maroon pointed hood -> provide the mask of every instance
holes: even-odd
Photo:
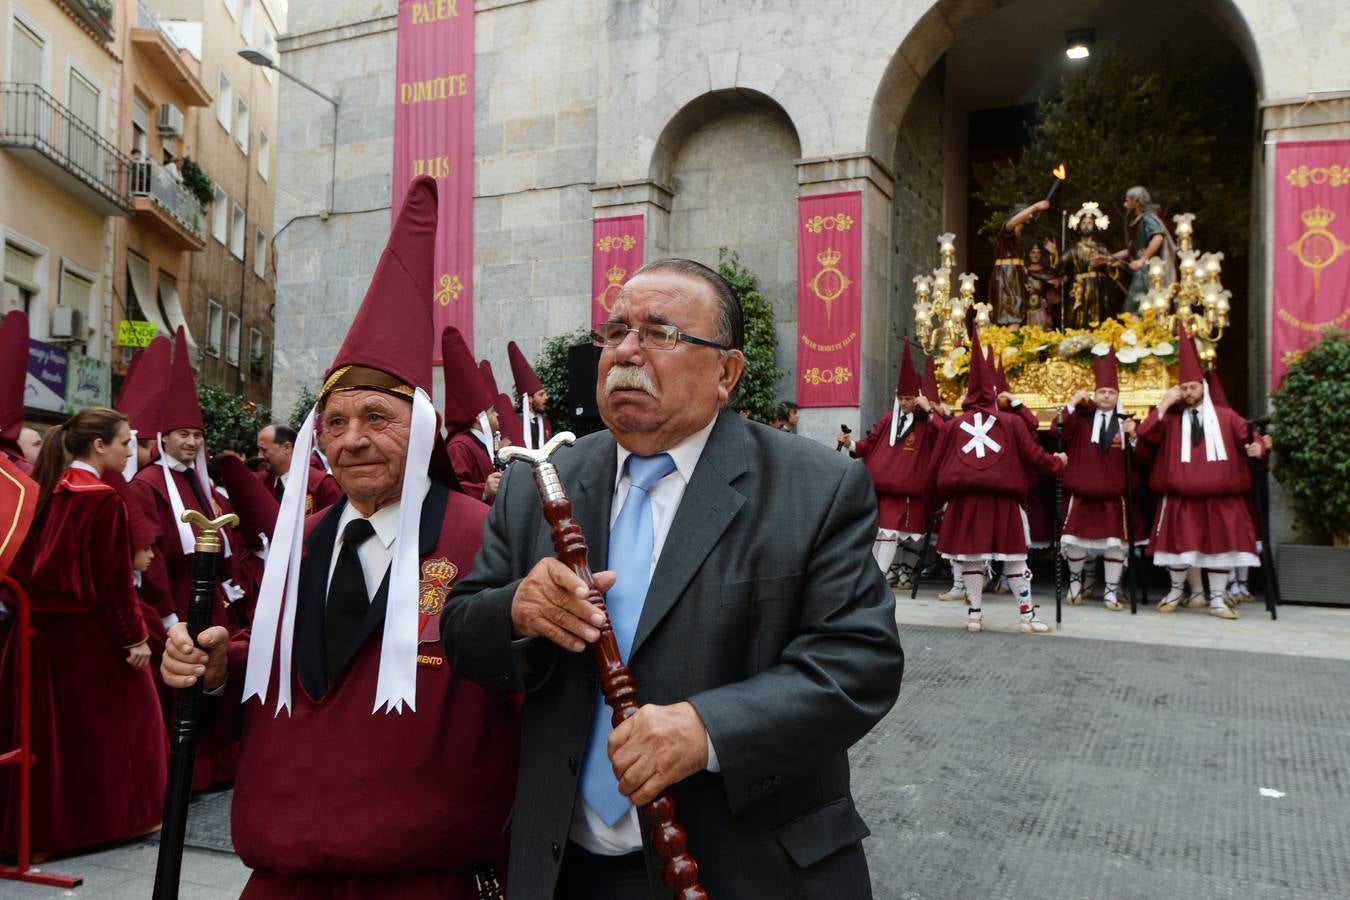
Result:
[[[246,466],[243,461],[232,455],[223,454],[217,460],[219,483],[229,495],[230,505],[240,519],[239,531],[251,549],[260,550],[262,546],[257,534],[266,534],[270,540],[275,530],[280,504],[261,481]],[[293,466],[291,477],[308,478],[308,471],[305,467]]]
[[[907,397],[917,397],[921,391],[921,380],[912,360],[910,342],[906,340],[903,346],[903,351],[896,396]]]
[[[184,327],[179,326],[176,333],[170,376],[166,388],[158,399],[160,412],[157,427],[161,434],[183,428],[204,430],[204,422],[200,406]]]
[[[972,326],[969,352],[970,358],[967,391],[963,401],[963,408],[977,408],[992,409],[995,404],[996,391],[990,365],[983,352],[979,339],[978,329]]]
[[[1208,388],[1211,401],[1215,407],[1231,408],[1219,378],[1216,370],[1210,370],[1205,375],[1205,382]]]
[[[18,439],[22,430],[24,418],[24,399],[29,353],[29,326],[27,314],[20,310],[14,310],[4,317],[0,325],[0,442],[18,451]]]
[[[498,394],[495,401],[494,405],[498,415],[500,431],[502,435],[510,441],[512,445],[523,447],[525,438],[523,424],[509,397],[504,394]]]
[[[1179,334],[1178,338],[1179,350],[1179,362],[1178,383],[1195,382],[1204,382],[1204,373],[1195,344],[1182,322],[1178,319]]]
[[[441,335],[442,364],[445,386],[444,424],[448,433],[452,435],[476,427],[478,414],[494,405],[496,394],[489,390],[460,332],[452,326],[445,328]]]
[[[478,366],[481,378],[494,399],[500,392],[490,363],[485,359],[479,362]]]
[[[940,402],[940,397],[934,360],[932,356],[926,356],[925,361],[923,378],[921,384],[921,390],[924,396],[934,403]]]
[[[128,369],[115,408],[128,417],[130,427],[142,437],[149,437],[158,432],[164,396],[171,379],[171,344],[168,338],[160,336],[152,340],[150,344],[136,353]]]
[[[1093,363],[1096,389],[1110,388],[1119,391],[1118,371],[1114,352],[1109,352],[1103,355],[1094,356]]]
[[[507,344],[508,358],[512,372],[517,397],[521,394],[533,394],[544,388],[534,370],[516,343],[512,341]]]
[[[435,237],[437,228],[437,189],[433,178],[420,176],[411,183],[369,287],[343,343],[326,375],[320,399],[335,390],[358,388],[374,389],[409,396],[419,387],[430,395],[432,382],[433,323],[431,306],[433,299]]]

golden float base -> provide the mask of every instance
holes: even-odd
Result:
[[[1077,390],[1084,389],[1091,392],[1096,384],[1092,365],[1053,357],[1042,362],[1025,366],[1008,376],[1011,392],[1036,413],[1042,428],[1048,428],[1058,410],[1063,407]],[[1159,402],[1163,394],[1173,382],[1173,375],[1160,359],[1148,358],[1131,367],[1119,366],[1118,373],[1122,402],[1125,409],[1142,420],[1150,408]],[[965,378],[948,380],[938,373],[939,395],[953,410],[958,409],[965,392]]]

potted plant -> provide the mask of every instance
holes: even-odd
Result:
[[[214,183],[195,160],[190,157],[184,156],[180,165],[183,186],[197,199],[203,210],[210,206],[214,197]]]
[[[1273,472],[1294,506],[1298,543],[1278,545],[1277,561],[1282,597],[1289,600],[1350,605],[1350,597],[1344,588],[1344,573],[1350,572],[1350,334],[1329,328],[1315,346],[1288,357],[1288,373],[1273,397],[1273,437],[1276,454]]]

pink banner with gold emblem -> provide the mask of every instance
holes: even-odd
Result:
[[[447,325],[458,328],[472,352],[473,342],[473,180],[474,12],[472,0],[399,0],[398,10],[392,213],[396,220],[409,182],[415,177],[428,174],[438,182],[439,212],[433,304],[433,355],[439,364],[441,354],[440,334]]]
[[[593,220],[592,325],[597,324],[609,318],[615,300],[622,286],[643,263],[644,220],[642,215],[634,215]]]
[[[1287,370],[1288,355],[1314,344],[1327,327],[1345,328],[1350,326],[1350,140],[1279,143],[1276,148],[1276,159],[1272,327],[1271,346],[1271,389],[1278,388]]]
[[[862,245],[861,192],[851,192],[799,198],[798,227],[798,406],[808,407],[859,406],[859,337],[861,316]]]

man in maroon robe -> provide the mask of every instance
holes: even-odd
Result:
[[[1120,585],[1131,534],[1137,539],[1145,538],[1145,526],[1135,506],[1127,501],[1125,483],[1127,451],[1133,460],[1144,461],[1145,454],[1134,442],[1135,422],[1118,409],[1119,386],[1115,358],[1111,353],[1094,357],[1095,387],[1093,394],[1081,389],[1074,394],[1058,420],[1069,457],[1063,480],[1067,497],[1061,536],[1062,552],[1070,572],[1066,602],[1076,606],[1084,600],[1084,569],[1091,557],[1102,556],[1104,572],[1103,603],[1108,610],[1122,610]],[[1133,521],[1126,529],[1127,510]]]
[[[904,590],[912,587],[919,550],[928,527],[928,510],[924,503],[931,453],[940,428],[932,401],[922,395],[919,375],[912,361],[909,343],[905,342],[893,409],[884,415],[862,440],[854,442],[849,434],[841,431],[837,443],[849,448],[852,457],[862,459],[872,478],[878,502],[878,530],[872,554],[883,572],[888,574],[895,559],[899,556],[895,586]]]
[[[181,624],[172,631],[164,667],[166,681],[185,688],[200,676],[209,694],[223,695],[217,729],[239,726],[241,755],[232,811],[234,849],[253,870],[244,898],[348,897],[477,900],[503,872],[518,750],[514,697],[495,695],[454,674],[438,641],[440,616],[449,587],[468,572],[481,541],[486,506],[454,489],[431,402],[432,303],[437,200],[433,179],[414,180],[364,302],[323,384],[316,408],[323,423],[330,465],[347,498],[305,523],[298,492],[289,492],[279,514],[253,631],[231,637],[220,627],[203,631],[196,651]],[[308,453],[314,426],[312,413],[297,434],[296,453]]]
[[[930,503],[947,503],[937,543],[939,553],[961,567],[968,605],[967,629],[972,632],[983,631],[981,607],[986,564],[995,560],[1003,561],[1019,606],[1021,632],[1031,634],[1047,634],[1052,628],[1038,617],[1025,573],[1029,538],[1027,518],[1021,503],[1026,483],[1023,462],[1030,461],[1041,471],[1059,473],[1067,462],[1064,453],[1052,455],[1041,449],[1018,414],[997,409],[992,370],[981,350],[977,332],[972,334],[970,373],[962,414],[944,426],[935,450],[929,484]]]
[[[1246,422],[1231,409],[1213,404],[1194,343],[1183,327],[1179,339],[1179,384],[1168,389],[1160,402],[1138,429],[1139,440],[1153,448],[1155,459],[1149,485],[1161,498],[1149,547],[1156,564],[1167,568],[1172,588],[1157,605],[1160,612],[1174,612],[1183,598],[1188,567],[1204,569],[1209,579],[1209,614],[1226,620],[1240,617],[1225,587],[1235,566],[1259,566],[1257,532],[1245,498],[1252,486],[1247,458],[1263,458],[1267,449],[1261,440],[1248,442]]]
[[[256,441],[258,453],[264,464],[264,469],[257,472],[257,478],[279,503],[293,468],[292,461],[296,431],[287,425],[269,424],[259,431]],[[306,464],[303,469],[307,479],[305,506],[306,515],[326,509],[340,499],[341,491],[333,477],[324,468]]]
[[[24,421],[24,396],[27,370],[29,333],[27,316],[22,310],[13,310],[0,321],[0,453],[12,462],[23,474],[31,474],[33,467],[19,443]]]
[[[446,451],[461,491],[490,505],[495,498],[501,477],[493,458],[500,423],[495,405],[495,380],[491,380],[490,369],[485,375],[475,363],[457,328],[449,327],[442,333],[442,363],[445,383],[460,386],[453,394],[447,390],[445,410],[445,427],[449,438]]]
[[[521,420],[525,447],[529,449],[541,448],[552,436],[553,430],[551,423],[544,415],[547,409],[549,397],[533,368],[515,342],[511,340],[507,347],[509,361],[515,385],[515,397]]]

